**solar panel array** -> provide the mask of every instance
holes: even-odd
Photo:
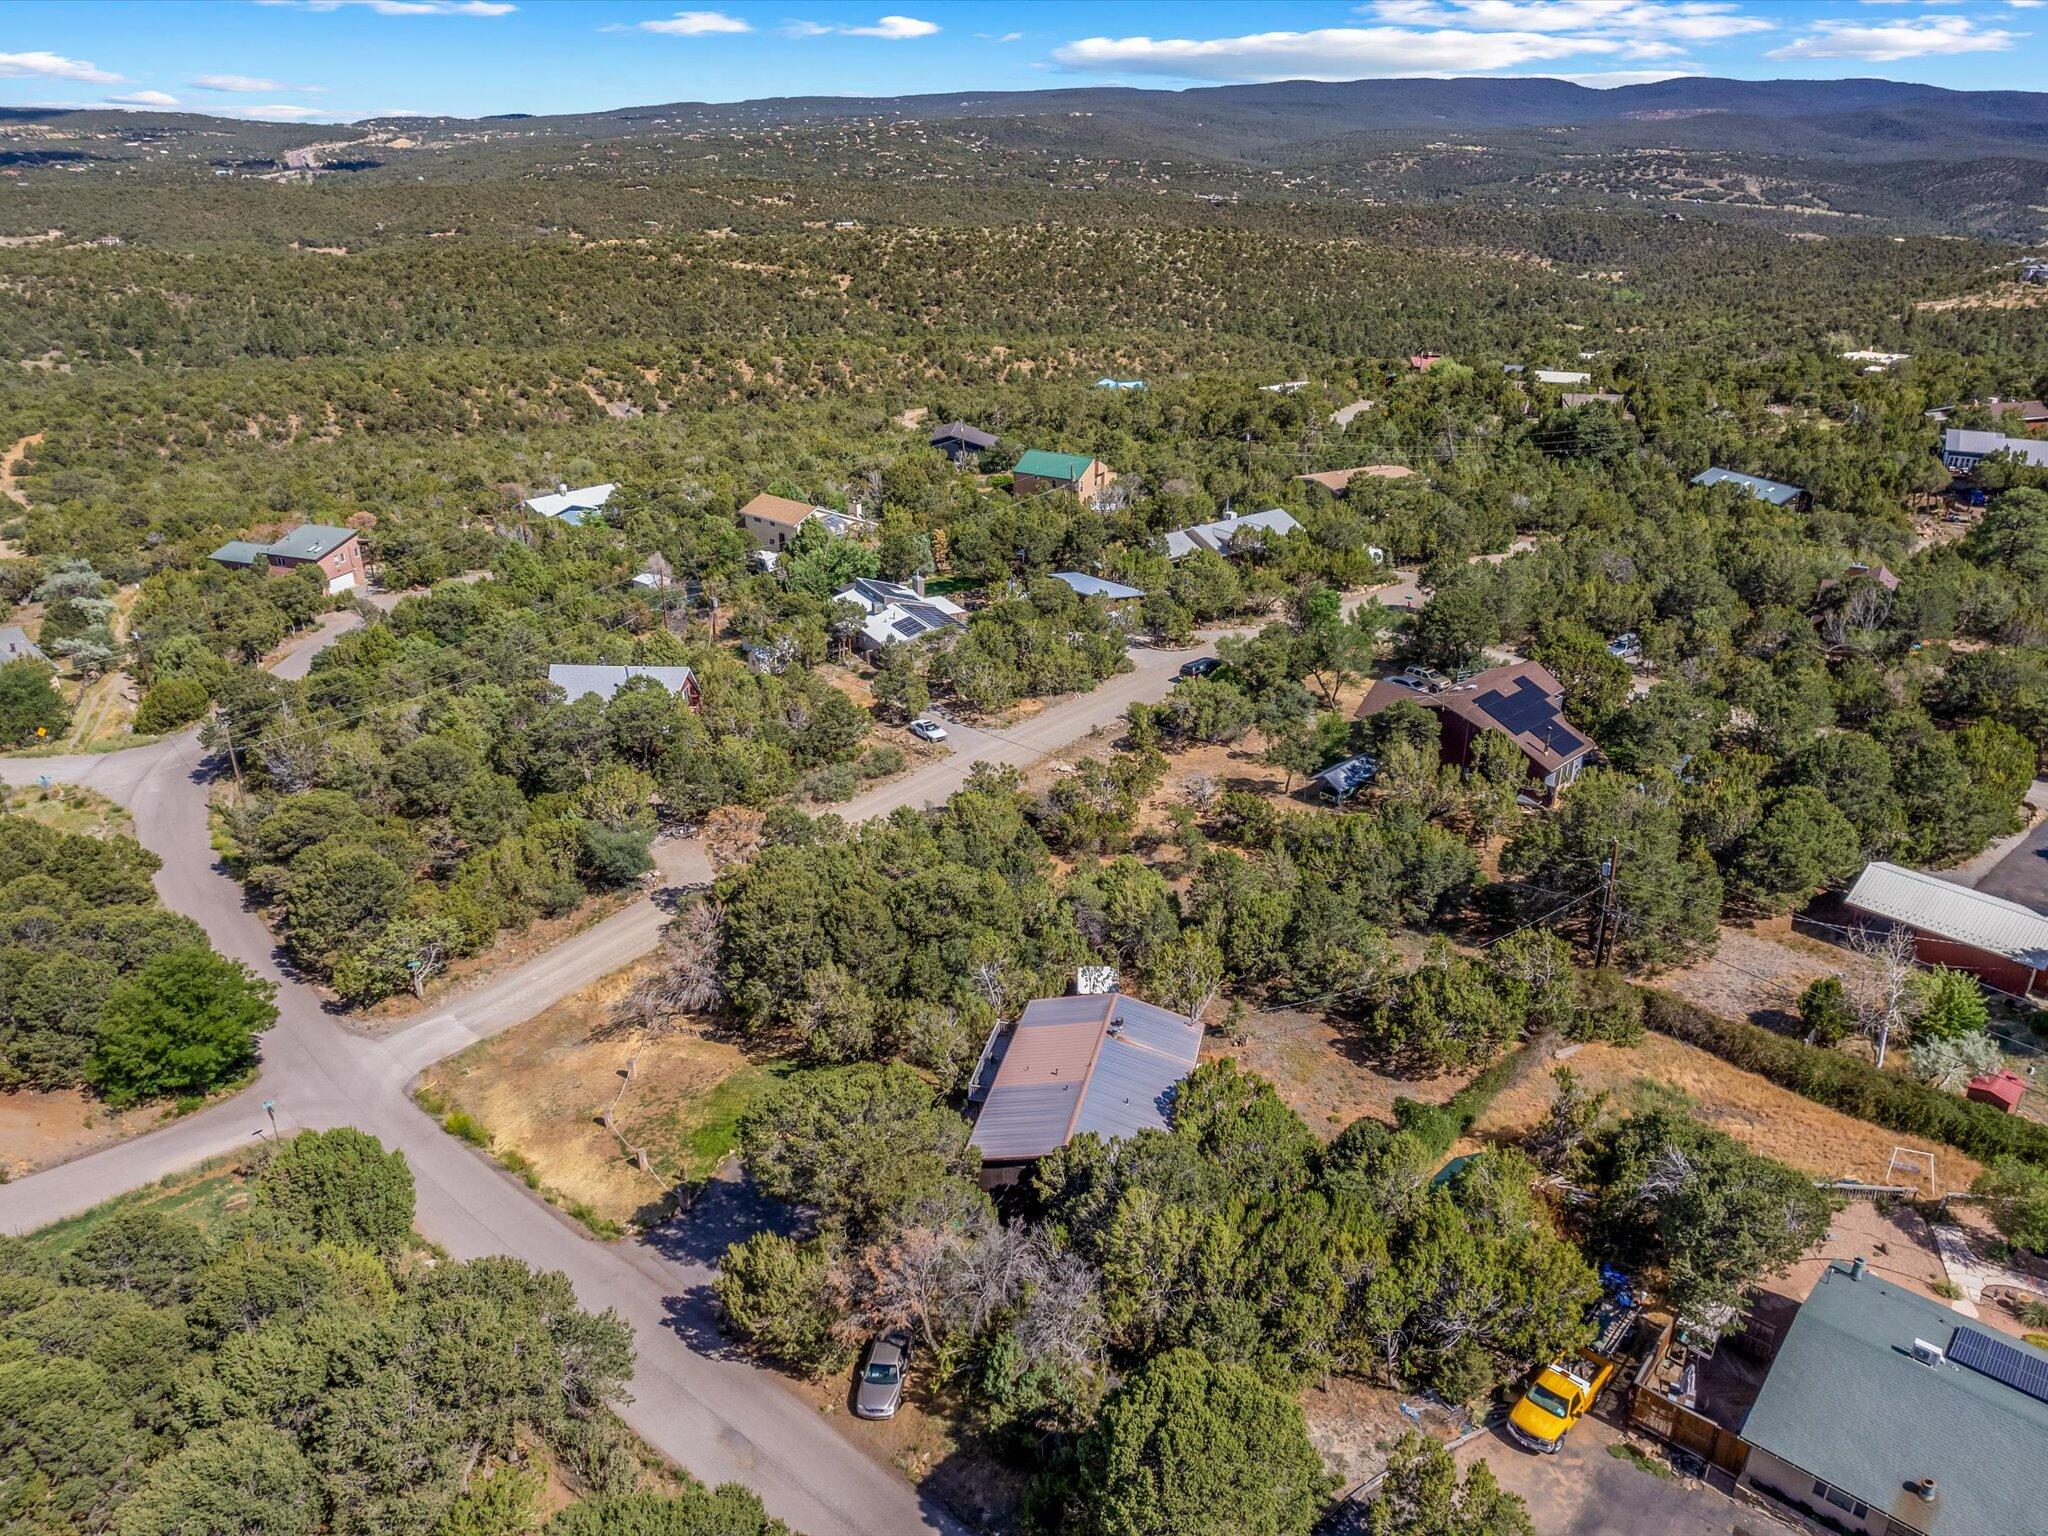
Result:
[[[2048,1402],[2048,1362],[2027,1353],[2011,1344],[1975,1329],[1960,1327],[1954,1331],[1947,1353],[1950,1360],[2011,1387],[2038,1401]]]

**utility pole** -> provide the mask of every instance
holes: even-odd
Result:
[[[1602,868],[1603,885],[1602,902],[1596,934],[1594,962],[1596,968],[1605,967],[1610,939],[1610,933],[1616,913],[1616,878],[1621,849],[1618,838],[1610,838],[1608,856]]]
[[[239,802],[243,795],[243,785],[238,754],[233,738],[231,726],[227,715],[224,711],[220,716],[223,737],[229,756]]]

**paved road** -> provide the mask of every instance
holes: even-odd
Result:
[[[2006,840],[1956,872],[1944,872],[1944,878],[1955,879],[1984,893],[2015,901],[2039,911],[2048,911],[2048,816],[2043,816],[2016,839]],[[2033,805],[2048,805],[2048,780],[2037,780],[2027,796]]]
[[[861,1451],[775,1377],[732,1357],[716,1334],[707,1291],[717,1251],[692,1251],[676,1233],[654,1233],[641,1242],[600,1245],[414,1108],[406,1090],[419,1069],[513,1025],[653,948],[664,916],[653,899],[641,899],[516,969],[463,993],[386,1039],[350,1031],[313,988],[287,972],[268,929],[208,849],[208,793],[213,770],[193,731],[147,747],[96,756],[0,760],[0,780],[18,785],[44,776],[97,789],[131,809],[138,838],[165,860],[155,882],[166,905],[199,921],[216,947],[278,983],[279,1022],[264,1038],[261,1074],[255,1088],[154,1133],[0,1187],[0,1231],[24,1232],[237,1147],[263,1132],[268,1098],[282,1130],[355,1125],[405,1152],[418,1182],[418,1228],[459,1258],[502,1252],[568,1274],[585,1306],[616,1308],[635,1331],[639,1363],[624,1419],[651,1444],[708,1482],[739,1481],[757,1490],[771,1512],[809,1536],[960,1530],[959,1523]],[[1134,700],[1163,697],[1181,663],[1199,651],[1134,651],[1134,670],[1004,731],[959,731],[947,756],[843,806],[850,821],[945,800],[981,760],[1023,765],[1112,724]],[[354,615],[333,615],[272,667],[279,676],[304,676],[316,652],[355,624]],[[706,879],[710,869],[693,843],[663,843],[657,852],[663,878],[673,885]]]

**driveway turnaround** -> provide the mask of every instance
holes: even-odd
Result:
[[[384,1039],[350,1031],[319,992],[285,968],[273,936],[210,851],[207,796],[218,769],[191,731],[148,746],[94,756],[0,759],[0,781],[15,786],[45,780],[90,786],[131,810],[138,839],[164,860],[154,883],[167,906],[198,921],[217,949],[277,984],[278,1023],[264,1038],[259,1081],[243,1093],[150,1134],[0,1187],[0,1231],[23,1233],[246,1144],[268,1131],[267,1101],[282,1131],[354,1125],[405,1153],[418,1185],[418,1229],[458,1258],[504,1253],[568,1275],[585,1307],[615,1309],[634,1330],[638,1364],[621,1417],[648,1443],[708,1483],[739,1481],[758,1492],[770,1512],[809,1536],[965,1531],[965,1527],[851,1442],[780,1379],[739,1359],[719,1340],[709,1292],[716,1255],[692,1250],[657,1231],[641,1241],[601,1244],[417,1109],[407,1091],[416,1073],[441,1058],[519,1023],[655,947],[666,915],[652,897],[643,898],[511,971],[466,991]],[[1134,700],[1164,697],[1181,662],[1203,651],[1133,651],[1134,670],[1004,731],[964,731],[950,754],[841,807],[848,821],[943,802],[982,760],[1022,766],[1113,724]],[[281,677],[304,677],[318,651],[357,622],[332,614],[272,668]],[[694,885],[710,876],[701,848],[685,841],[656,846],[661,878]]]

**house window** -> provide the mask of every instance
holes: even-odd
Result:
[[[1844,1491],[1819,1479],[1814,1480],[1813,1494],[1829,1504],[1850,1514],[1859,1521],[1865,1519],[1869,1513],[1868,1506]]]

